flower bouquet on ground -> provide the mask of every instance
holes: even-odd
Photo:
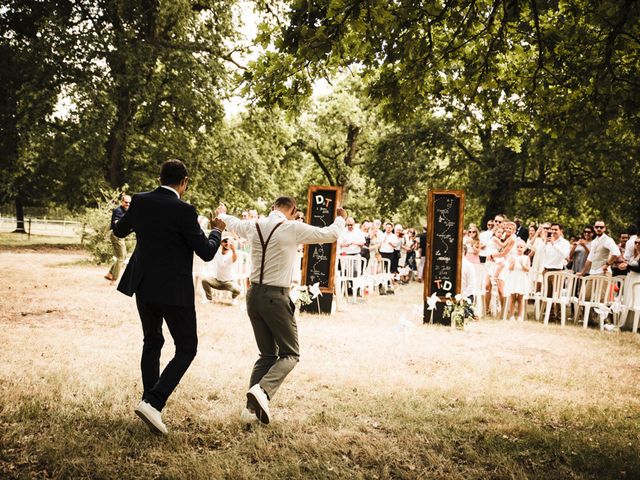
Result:
[[[302,306],[310,304],[315,299],[319,302],[318,297],[322,295],[322,294],[319,288],[319,283],[314,284],[309,286],[305,285],[293,285],[290,290],[290,295],[289,293],[291,299],[298,309]]]
[[[446,294],[447,299],[443,311],[443,318],[448,318],[451,322],[452,327],[463,329],[466,322],[478,320],[473,310],[470,299],[458,293],[453,299],[450,293]]]

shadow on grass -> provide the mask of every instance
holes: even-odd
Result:
[[[178,410],[170,420],[170,436],[154,437],[127,407],[102,405],[97,401],[67,405],[25,397],[19,405],[0,405],[0,475],[4,478],[316,478],[492,478],[594,478],[640,478],[639,412],[613,408],[599,410],[530,404],[518,406],[486,402],[445,402],[439,395],[398,395],[392,400],[373,397],[360,405],[349,404],[346,391],[344,401],[328,406],[305,422],[284,421],[246,431],[236,418],[224,421],[190,417],[184,410]]]

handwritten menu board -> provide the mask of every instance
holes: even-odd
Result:
[[[313,244],[305,245],[303,264],[303,284],[308,285],[319,284],[322,295],[320,299],[320,311],[330,313],[333,296],[335,269],[336,246],[334,242],[325,244]],[[337,205],[340,201],[341,193],[340,187],[322,186],[310,186],[308,192],[308,201],[306,222],[314,226],[323,227],[331,225],[335,219]],[[317,302],[312,302],[303,310],[318,309]]]
[[[429,195],[427,217],[427,248],[424,273],[424,300],[435,293],[443,301],[448,292],[453,296],[461,291],[461,274],[464,213],[464,192],[457,190],[430,190]]]

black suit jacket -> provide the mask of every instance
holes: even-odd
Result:
[[[529,235],[528,228],[524,227],[524,225],[521,225],[521,226],[517,228],[515,233],[517,237],[521,239],[526,242],[528,239]]]
[[[137,241],[136,247],[119,283],[118,290],[131,297],[134,293],[143,301],[168,305],[194,306],[194,288],[192,275],[193,257],[194,252],[205,261],[210,261],[214,256],[220,244],[221,232],[213,229],[207,239],[197,221],[197,215],[194,207],[178,198],[175,193],[165,188],[160,187],[153,191],[134,195],[129,208],[123,217],[114,225],[114,234],[122,239],[132,231],[136,233]]]

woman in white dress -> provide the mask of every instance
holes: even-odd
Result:
[[[536,229],[532,235],[530,229],[530,235],[527,241],[527,246],[529,250],[529,255],[531,262],[531,267],[529,271],[529,280],[533,286],[535,284],[535,291],[541,291],[543,270],[544,252],[545,239],[549,228],[549,223],[543,223]]]
[[[507,281],[505,285],[510,296],[509,309],[509,316],[510,320],[514,320],[514,311],[516,302],[518,302],[518,322],[523,320],[525,306],[523,301],[524,295],[528,293],[530,283],[528,273],[530,269],[530,260],[528,256],[524,254],[526,247],[525,241],[519,239],[516,245],[516,254],[509,260]]]

